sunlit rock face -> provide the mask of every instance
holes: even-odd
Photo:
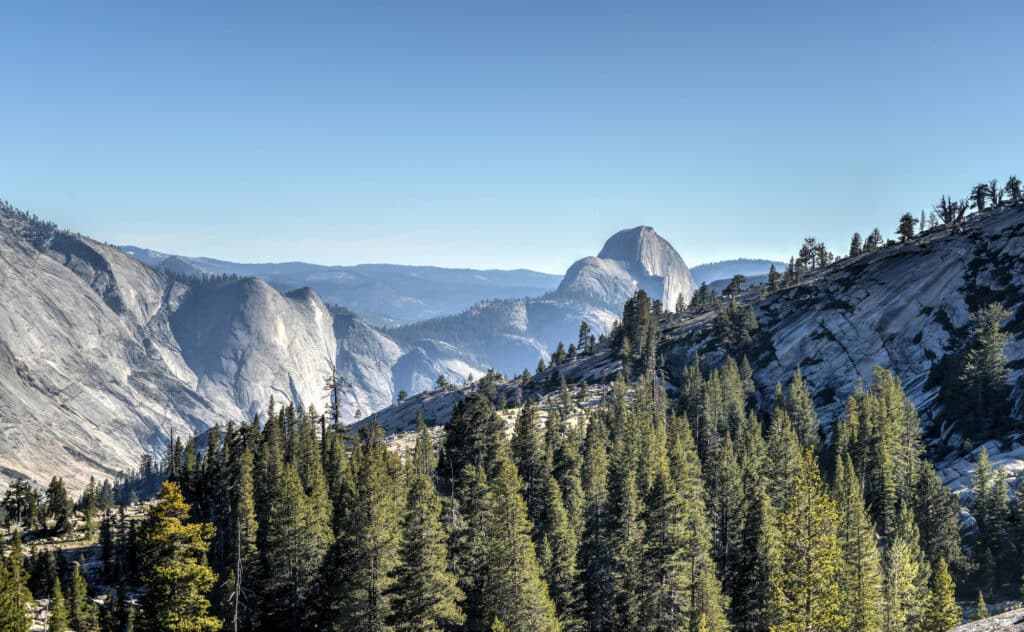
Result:
[[[560,296],[578,298],[617,311],[639,289],[643,289],[655,300],[661,300],[666,309],[673,310],[680,295],[687,303],[697,288],[683,259],[669,243],[646,225],[618,232],[609,239],[596,257],[587,257],[576,262],[568,270],[556,293]]]

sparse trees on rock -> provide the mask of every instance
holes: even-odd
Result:
[[[905,243],[909,241],[914,237],[915,227],[917,221],[910,212],[903,214],[900,219],[897,231],[897,235],[900,237],[901,242]]]

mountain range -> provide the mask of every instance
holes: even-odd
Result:
[[[276,288],[285,292],[305,287],[313,288],[326,303],[344,306],[375,326],[395,326],[460,312],[483,299],[537,296],[555,289],[561,281],[561,276],[525,270],[479,270],[381,264],[368,264],[349,266],[326,266],[300,262],[274,263],[239,263],[204,257],[189,257],[159,252],[142,247],[122,245],[121,250],[156,268],[181,276],[227,275],[262,278]]]
[[[493,368],[509,376],[534,367],[560,342],[574,342],[581,320],[598,336],[620,319],[621,304],[641,287],[672,312],[679,294],[686,302],[698,281],[675,250],[649,226],[615,233],[597,254],[575,262],[557,284],[530,298],[507,296],[479,301],[460,312],[390,327],[376,325],[355,311],[326,300],[310,286],[292,287],[283,275],[239,276],[228,266],[188,272],[176,263],[183,258],[112,246],[66,232],[3,204],[0,209],[0,477],[64,475],[71,486],[81,486],[90,475],[107,476],[136,467],[143,453],[160,455],[170,434],[185,435],[218,424],[252,419],[273,399],[325,409],[324,380],[334,366],[348,381],[340,403],[343,421],[351,422],[371,415],[388,429],[402,432],[422,409],[431,423],[444,423],[451,407],[470,387],[436,390],[437,377],[458,385]],[[810,272],[798,283],[775,293],[746,289],[737,299],[756,311],[760,352],[749,357],[762,401],[799,366],[826,425],[839,414],[852,383],[869,380],[871,367],[879,364],[896,372],[938,442],[966,449],[961,439],[940,424],[936,371],[964,334],[972,310],[997,299],[1014,313],[1006,327],[1013,337],[1007,353],[1012,371],[1014,414],[1022,413],[1021,371],[1024,366],[1020,296],[1024,295],[1024,207],[974,216],[959,225],[934,228],[911,240]],[[658,346],[670,382],[699,355],[709,364],[722,361],[711,314],[667,316]],[[599,352],[550,368],[532,381],[535,389],[556,389],[561,377],[571,382],[605,383],[621,368],[616,358],[599,344]],[[771,261],[737,261],[696,268],[698,278],[758,272]],[[519,271],[481,276],[489,292],[543,275]],[[994,460],[1010,465],[1024,459],[1013,443],[988,448]],[[961,461],[948,461],[943,474],[949,482],[965,477]],[[472,271],[434,270],[432,279],[472,278]],[[414,279],[415,268],[384,268],[387,273]],[[410,281],[426,304],[443,305]],[[372,278],[377,267],[355,266]],[[508,382],[506,396],[517,397],[516,387]],[[383,308],[381,318],[400,320]]]
[[[392,404],[401,392],[416,393],[432,387],[440,375],[456,384],[493,368],[509,373],[537,365],[560,340],[574,341],[581,321],[587,321],[596,336],[609,330],[623,301],[641,287],[666,301],[681,293],[686,301],[695,285],[679,254],[648,226],[616,233],[597,257],[584,258],[552,289],[547,276],[527,271],[485,272],[387,266],[355,266],[363,280],[352,281],[354,271],[298,264],[230,264],[207,259],[189,260],[133,247],[116,247],[61,230],[5,204],[0,207],[0,369],[0,477],[63,476],[73,488],[82,486],[91,474],[102,478],[136,467],[142,454],[161,454],[169,435],[186,435],[214,425],[251,419],[273,399],[324,409],[328,401],[323,382],[334,366],[348,380],[339,403],[343,421],[352,421]],[[400,312],[388,308],[420,295],[421,309],[448,309],[438,287],[461,284],[466,297],[480,292],[539,291],[537,298],[502,298],[482,301],[459,313],[383,330],[354,311],[327,301],[312,287],[293,284],[327,277],[327,292],[359,294],[359,282],[379,289],[395,278],[391,294],[377,294],[378,318],[400,320]],[[419,287],[416,275],[429,280]]]

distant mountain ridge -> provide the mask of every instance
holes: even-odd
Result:
[[[310,286],[328,303],[343,305],[371,323],[380,326],[395,326],[460,312],[482,300],[498,298],[514,298],[541,295],[556,288],[563,277],[524,269],[508,270],[481,270],[383,264],[362,264],[350,266],[326,266],[301,262],[267,263],[239,263],[204,257],[190,257],[168,254],[140,247],[124,245],[119,249],[154,267],[185,276],[230,275],[260,277],[282,292]]]
[[[738,274],[751,278],[760,277],[766,277],[773,264],[779,273],[783,272],[788,266],[785,262],[762,259],[752,259],[741,258],[730,260],[726,260],[697,265],[689,270],[697,284],[706,283],[711,284],[717,281],[726,281]]]

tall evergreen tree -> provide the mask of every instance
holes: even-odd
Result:
[[[505,453],[499,452],[494,466],[495,472],[488,495],[486,515],[482,534],[485,541],[483,571],[481,588],[483,621],[501,620],[510,632],[556,632],[561,630],[554,605],[548,593],[530,536],[531,526],[527,518],[525,503],[519,493],[522,485],[514,464]]]
[[[354,486],[351,497],[342,500],[346,505],[346,515],[338,542],[325,568],[327,582],[333,580],[335,587],[333,597],[337,610],[332,618],[335,629],[342,630],[358,629],[370,632],[389,630],[393,612],[391,588],[394,584],[394,572],[399,563],[399,549],[401,538],[402,506],[398,486],[391,468],[390,457],[378,427],[364,429],[364,447],[355,465]]]
[[[137,627],[140,632],[156,632],[171,631],[190,632],[215,631],[220,629],[221,621],[209,614],[210,603],[207,597],[215,582],[214,573],[206,563],[206,554],[214,531],[212,525],[205,523],[186,524],[190,507],[185,502],[178,485],[167,481],[157,495],[157,502],[150,507],[139,534],[142,563],[141,578],[147,590],[140,599],[140,616]],[[72,602],[72,614],[76,608]]]
[[[712,555],[716,563],[725,593],[731,596],[741,579],[739,575],[739,559],[742,534],[744,506],[741,471],[734,452],[732,441],[727,435],[725,440],[713,453],[705,471],[707,495],[707,511],[712,534]]]
[[[405,513],[402,526],[403,534],[399,556],[401,562],[396,572],[392,621],[396,630],[412,632],[434,632],[460,625],[465,621],[465,615],[458,604],[464,597],[448,567],[446,536],[439,518],[442,509],[441,502],[428,475],[418,469],[424,465],[419,460],[412,465]]]
[[[591,629],[600,630],[610,625],[612,610],[611,606],[614,592],[614,581],[611,573],[612,563],[612,553],[610,535],[610,519],[608,501],[608,439],[606,425],[600,417],[595,417],[588,424],[585,442],[582,472],[585,507],[584,526],[580,554],[584,585],[584,598],[586,605],[586,617]]]
[[[898,525],[888,545],[885,556],[885,596],[886,602],[884,628],[887,632],[893,632],[914,629],[920,621],[922,610],[927,594],[929,569],[919,545],[919,533],[912,516],[906,507],[901,507],[898,518]]]
[[[535,527],[538,558],[559,618],[567,629],[578,629],[582,623],[578,620],[581,589],[577,565],[578,541],[562,499],[561,489],[552,475],[548,478],[538,523]]]
[[[955,586],[944,559],[940,558],[937,563],[933,566],[929,586],[929,593],[919,629],[922,632],[947,632],[962,622],[962,612],[955,599]]]
[[[227,622],[233,632],[243,629],[252,629],[258,621],[259,611],[257,585],[259,566],[259,559],[256,540],[258,529],[255,512],[253,469],[254,459],[251,451],[245,450],[239,460],[239,470],[234,510],[233,541],[229,543],[229,575],[226,588],[227,600],[225,611]]]
[[[783,621],[777,628],[780,632],[813,631],[831,631],[843,629],[847,623],[840,598],[839,583],[842,556],[837,535],[838,519],[835,505],[819,475],[817,460],[810,447],[806,447],[800,459],[790,496],[780,516],[781,547],[783,564],[781,591],[783,595]]]
[[[807,385],[803,378],[801,370],[798,366],[794,373],[788,392],[786,400],[786,410],[793,428],[801,444],[807,446],[818,447],[820,443],[819,425],[813,402]]]
[[[66,602],[68,609],[68,616],[69,626],[76,631],[90,631],[95,629],[98,623],[96,607],[89,598],[87,581],[81,572],[82,562],[72,566]],[[171,630],[200,629],[201,628],[166,627],[161,629]]]
[[[1015,563],[1016,559],[1010,539],[1010,522],[1009,495],[1005,475],[1001,468],[992,468],[986,449],[982,448],[978,458],[972,483],[975,496],[973,512],[977,521],[980,534],[978,539],[976,556],[979,561],[979,580],[982,586],[990,595],[1000,590],[1007,581],[1018,579],[1019,569]]]
[[[49,609],[47,620],[47,626],[48,632],[66,632],[69,624],[68,615],[62,588],[59,577],[57,577],[51,589]]]
[[[782,624],[784,615],[784,599],[781,587],[782,574],[781,539],[777,526],[777,517],[769,495],[763,486],[756,483],[756,478],[748,477],[745,492],[747,512],[742,535],[739,569],[738,574],[740,578],[733,595],[733,618],[737,630],[744,632],[766,632]]]
[[[544,447],[537,423],[536,407],[532,401],[527,401],[517,417],[511,442],[511,455],[523,482],[523,495],[527,505],[528,517],[535,526],[542,510],[548,475],[548,465]],[[554,434],[548,431],[547,436]]]
[[[26,584],[23,566],[19,571],[17,567],[23,563],[21,559],[12,556],[5,561],[0,554],[0,630],[9,630],[13,632],[29,632],[31,621],[27,609],[27,605],[31,599],[31,595]]]
[[[963,354],[958,379],[955,384],[954,393],[948,397],[944,394],[944,399],[952,404],[950,412],[954,419],[969,420],[964,430],[973,436],[983,437],[998,436],[1008,429],[1010,421],[1008,367],[1005,350],[1009,342],[1009,334],[1003,331],[1001,323],[1011,315],[1001,305],[993,303],[972,314],[970,336]]]
[[[838,533],[842,556],[840,571],[843,611],[848,618],[847,630],[851,632],[871,632],[878,629],[881,624],[884,605],[883,596],[883,577],[875,530],[865,505],[859,482],[850,458],[848,454],[837,463],[835,493],[839,519]]]

